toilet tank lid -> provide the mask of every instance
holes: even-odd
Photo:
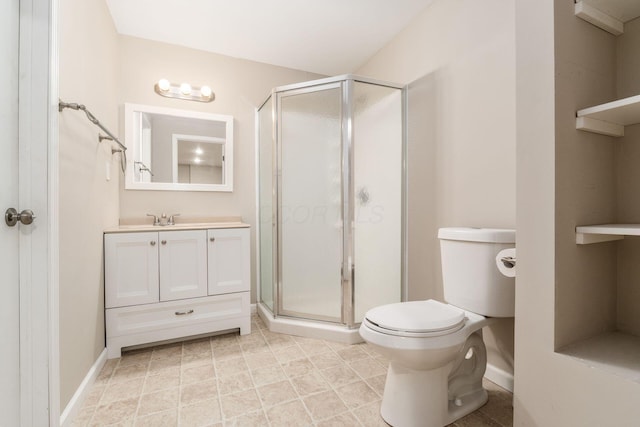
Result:
[[[444,240],[468,241],[475,242],[498,243],[515,243],[515,230],[511,229],[478,228],[466,227],[448,227],[446,228],[440,228],[438,234],[438,238]]]

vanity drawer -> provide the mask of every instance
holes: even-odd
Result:
[[[249,291],[237,293],[158,303],[107,309],[105,316],[108,354],[108,358],[119,357],[121,348],[124,347],[231,329],[240,328],[242,334],[250,332],[250,308]]]

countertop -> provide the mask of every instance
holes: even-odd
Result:
[[[242,222],[240,217],[184,218],[176,217],[176,224],[172,225],[153,225],[153,221],[151,218],[139,219],[120,219],[120,226],[106,228],[103,233],[145,232],[154,231],[196,230],[235,228],[247,228],[251,225]]]

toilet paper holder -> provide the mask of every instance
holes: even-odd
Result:
[[[516,259],[515,257],[508,256],[500,258],[500,260],[506,268],[514,268],[516,265]]]

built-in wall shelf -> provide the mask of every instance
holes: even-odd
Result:
[[[576,227],[576,244],[588,244],[619,240],[624,239],[624,236],[640,236],[640,224],[604,224],[598,225],[580,226]]]
[[[624,136],[624,130],[625,126],[632,125],[640,123],[640,95],[634,96],[579,110],[577,113],[576,124],[576,128],[578,129],[615,137],[620,137]]]
[[[624,33],[624,23],[632,20],[640,16],[640,2],[629,0],[577,0],[575,3],[575,15],[588,22],[612,34],[617,36]]]
[[[622,332],[607,332],[568,346],[559,350],[559,353],[573,357],[594,368],[601,369],[612,374],[620,376],[632,381],[640,383],[640,341],[640,337]]]

